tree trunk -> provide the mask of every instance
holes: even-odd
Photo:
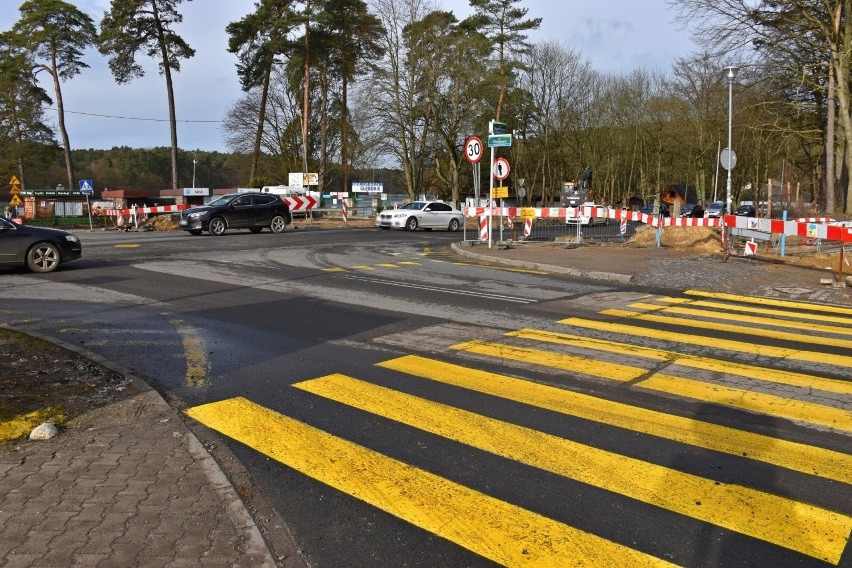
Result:
[[[272,61],[266,71],[263,83],[258,120],[258,124],[250,169],[249,181],[251,184],[256,177],[261,148],[262,138],[264,128],[265,114],[267,103],[270,80],[272,72]]]
[[[342,75],[341,88],[342,105],[341,112],[341,162],[342,172],[343,192],[351,191],[349,189],[350,178],[348,148],[348,140],[349,124],[347,95],[348,83],[345,71]]]
[[[179,182],[178,173],[178,157],[177,152],[178,148],[176,122],[176,114],[173,85],[171,73],[171,62],[166,44],[162,26],[160,20],[156,2],[150,2],[155,22],[156,21],[158,41],[162,60],[163,71],[166,81],[169,112],[169,117],[171,141],[171,167],[172,189],[178,189]]]
[[[311,4],[310,0],[306,0],[305,5],[306,16],[304,42],[304,83],[303,98],[302,121],[302,165],[304,174],[308,172],[308,127],[310,104],[310,100],[309,96],[310,90],[310,43],[309,39],[310,31]]]
[[[68,189],[73,191],[73,169],[69,138],[66,130],[64,116],[64,105],[57,68],[56,54],[54,50],[51,55],[51,68],[47,71],[52,75],[57,105],[58,124],[63,144],[63,148],[65,160]]]

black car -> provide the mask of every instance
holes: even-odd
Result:
[[[269,227],[272,232],[281,233],[292,220],[291,213],[287,204],[277,195],[253,192],[226,194],[205,205],[193,207],[182,211],[179,220],[179,227],[194,235],[199,235],[205,230],[214,235],[222,235],[226,230],[246,228],[253,232],[260,232],[265,227]]]
[[[739,216],[752,217],[756,217],[756,210],[754,205],[749,205],[745,204],[741,205],[735,210],[734,215]]]
[[[61,263],[81,258],[82,248],[79,238],[72,233],[58,229],[18,224],[8,219],[0,217],[0,266],[25,266],[34,272],[45,273],[54,271]]]
[[[660,202],[658,209],[658,215],[664,217],[670,217],[670,212],[667,204]],[[654,208],[653,204],[649,204],[644,206],[639,209],[640,212],[649,215],[654,215]]]

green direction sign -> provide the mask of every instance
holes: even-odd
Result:
[[[489,131],[489,135],[498,135],[507,134],[507,130],[506,123],[499,122],[495,120],[491,120],[489,126],[490,126]]]
[[[494,147],[510,147],[512,144],[512,134],[497,134],[493,135],[488,135],[488,146],[493,148]]]

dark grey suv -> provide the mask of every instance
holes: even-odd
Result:
[[[199,235],[205,230],[214,235],[222,235],[226,230],[246,228],[253,232],[260,232],[265,227],[276,233],[281,233],[293,220],[288,206],[279,196],[254,192],[226,194],[202,206],[198,206],[187,209],[182,212],[179,219],[179,227],[194,235]]]

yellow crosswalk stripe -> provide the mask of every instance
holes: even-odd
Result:
[[[845,325],[852,325],[852,317],[836,316],[823,313],[816,314],[812,313],[797,312],[789,309],[785,310],[768,308],[757,307],[752,305],[744,305],[727,302],[720,302],[704,300],[696,300],[684,298],[668,297],[659,297],[654,300],[666,303],[684,304],[701,307],[746,313],[755,313],[765,315],[779,316],[794,319],[811,320],[823,322],[839,323]]]
[[[838,562],[852,530],[852,517],[743,486],[723,483],[617,454],[410,395],[339,374],[328,376],[295,384],[296,388],[483,450],[606,490],[834,563]],[[801,539],[803,532],[810,538]]]
[[[529,329],[523,329],[512,332],[507,332],[506,336],[545,342],[650,359],[656,361],[669,361],[673,364],[697,369],[746,377],[751,379],[828,392],[852,395],[852,381],[832,379],[790,371],[720,360],[715,358],[688,355],[659,349],[637,346],[631,344],[543,330]]]
[[[625,382],[636,381],[635,386],[690,398],[696,400],[733,407],[791,420],[800,421],[844,431],[852,432],[852,412],[813,403],[762,393],[728,387],[660,373],[653,374],[646,369],[527,348],[477,340],[452,346],[453,349],[580,373],[600,378]],[[579,363],[575,369],[575,362]]]
[[[817,345],[840,347],[852,349],[852,340],[800,334],[760,328],[714,322],[711,324],[705,321],[633,312],[628,310],[614,309],[607,309],[599,312],[604,315],[615,316],[671,325],[706,329],[710,324],[714,330],[777,339],[781,339],[796,342],[804,342]]]
[[[769,415],[822,426],[852,433],[852,411],[822,405],[769,394],[762,393],[663,374],[656,374],[636,385],[640,388],[682,396],[696,400],[733,407]]]
[[[842,453],[679,416],[633,406],[563,389],[412,355],[377,363],[379,366],[414,376],[463,388],[568,415],[706,449],[756,460],[788,469],[852,485],[852,455]]]
[[[650,339],[656,339],[678,343],[686,343],[691,345],[733,351],[758,356],[762,356],[816,363],[848,368],[852,368],[852,357],[804,350],[787,347],[778,347],[758,344],[751,342],[722,339],[678,332],[672,332],[609,322],[571,317],[559,321],[558,323],[579,328],[639,337]],[[705,321],[701,327],[709,326]]]
[[[502,565],[511,566],[588,566],[606,568],[613,566],[673,566],[667,562],[502,501],[327,433],[241,398],[236,398],[190,408],[185,413],[204,424],[295,470]]]
[[[460,350],[472,353],[506,359],[520,361],[536,365],[550,367],[618,381],[632,381],[648,374],[647,370],[637,367],[601,361],[591,358],[557,353],[541,350],[496,343],[476,340],[454,345],[450,349]]]
[[[693,296],[720,299],[756,305],[771,306],[795,309],[805,311],[826,312],[836,315],[843,314],[852,316],[852,308],[847,308],[836,306],[767,298],[742,296],[733,294],[710,292],[698,290],[688,290],[684,293],[689,296]]]
[[[840,335],[852,335],[852,329],[821,324],[787,320],[742,314],[735,314],[698,309],[680,306],[667,306],[642,302],[638,302],[629,305],[630,308],[668,314],[682,315],[707,319],[727,320],[766,326],[787,328]],[[805,339],[809,341],[816,336],[808,335],[793,334],[797,341]],[[820,343],[821,339],[817,337],[815,343]],[[748,332],[753,328],[743,328]],[[777,336],[778,332],[772,332],[773,336]]]

